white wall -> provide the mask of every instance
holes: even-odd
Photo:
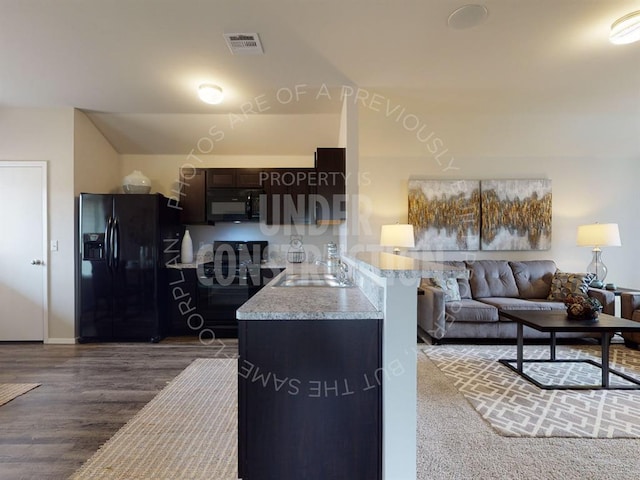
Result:
[[[73,137],[74,147],[74,192],[76,196],[83,192],[96,193],[122,193],[121,184],[122,180],[120,156],[84,113],[78,110],[74,110],[74,133]]]
[[[108,192],[117,190],[121,178],[119,156],[83,113],[70,108],[40,109],[17,108],[0,110],[0,130],[2,137],[0,144],[0,157],[9,160],[43,160],[48,161],[49,239],[58,241],[58,252],[50,252],[48,270],[49,294],[49,337],[46,342],[72,342],[75,337],[75,268],[74,264],[76,247],[76,196],[80,191]]]
[[[6,160],[43,160],[48,162],[49,239],[58,241],[59,251],[50,253],[48,269],[49,295],[49,341],[69,341],[74,338],[74,216],[73,163],[73,134],[74,114],[72,108],[52,109],[5,109],[0,109],[0,157]]]
[[[603,259],[609,268],[607,280],[622,286],[640,288],[640,224],[637,220],[637,209],[640,205],[640,190],[637,185],[640,174],[640,116],[629,118],[604,113],[598,116],[586,114],[527,114],[506,116],[498,114],[420,115],[411,118],[409,107],[403,116],[387,116],[380,112],[361,110],[360,175],[367,180],[361,184],[360,193],[362,197],[361,222],[363,233],[360,238],[361,246],[377,249],[380,224],[407,221],[407,182],[409,178],[463,179],[547,178],[552,180],[553,204],[552,247],[549,251],[489,252],[471,252],[478,258],[538,259],[553,258],[562,270],[583,272],[591,258],[590,249],[576,246],[576,231],[579,224],[599,222],[619,223],[622,247],[603,248]],[[466,254],[449,252],[424,252],[421,256],[432,258],[461,258]]]

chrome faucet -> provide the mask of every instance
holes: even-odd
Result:
[[[346,285],[351,283],[348,277],[348,272],[349,270],[348,265],[340,260],[338,260],[339,267],[338,272],[337,278],[340,284],[342,285]]]

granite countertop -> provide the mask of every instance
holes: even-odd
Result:
[[[242,320],[303,320],[336,319],[346,320],[355,319],[383,319],[383,312],[377,309],[357,286],[351,287],[284,287],[270,286],[278,282],[281,276],[293,273],[302,273],[307,272],[318,273],[318,266],[307,264],[293,264],[287,266],[287,270],[278,275],[237,310],[237,319]]]
[[[194,269],[199,267],[197,266],[208,262],[209,260],[205,261],[196,261],[189,263],[183,263],[177,262],[167,263],[166,266],[167,268],[180,269]],[[265,269],[284,268],[289,267],[281,262],[268,261],[260,264],[260,267]]]
[[[408,278],[431,277],[436,275],[440,275],[448,277],[464,277],[468,275],[466,269],[457,267],[449,266],[435,262],[431,262],[409,257],[382,252],[361,252],[350,258],[357,264],[359,268],[365,269],[381,277],[394,278]]]
[[[295,273],[322,273],[324,267],[303,262],[302,264],[287,264],[285,271],[281,273],[237,310],[237,319],[242,320],[334,319],[383,319],[383,312],[375,307],[360,288],[356,286],[347,288],[335,287],[271,287],[284,275]],[[383,252],[362,252],[353,257],[346,256],[345,260],[350,260],[356,264],[359,269],[366,270],[379,277],[394,278],[417,278],[438,275],[457,277],[466,276],[468,272],[464,269]]]

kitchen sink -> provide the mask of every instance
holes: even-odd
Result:
[[[310,273],[306,274],[285,274],[271,286],[278,287],[337,287],[341,288],[354,286],[350,281],[341,282],[335,275],[329,274],[317,274]]]

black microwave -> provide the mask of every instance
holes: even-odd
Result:
[[[222,222],[235,222],[258,221],[260,218],[260,212],[261,196],[265,191],[257,189],[221,188],[207,188],[206,199],[207,205],[206,210],[207,220],[209,223]]]

